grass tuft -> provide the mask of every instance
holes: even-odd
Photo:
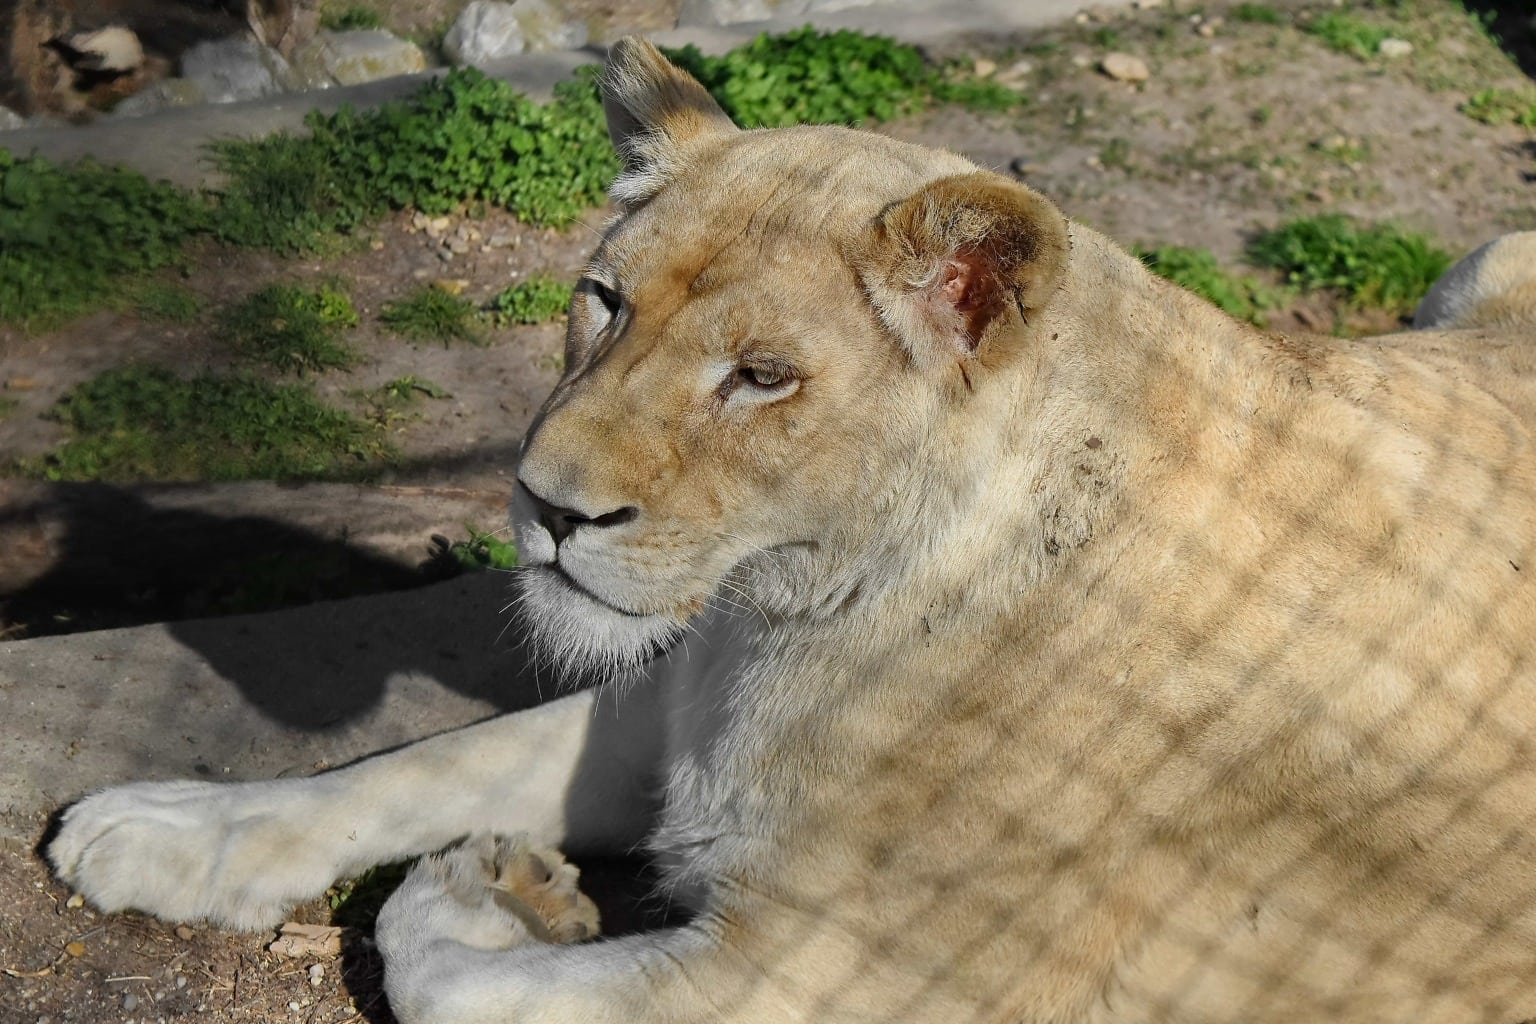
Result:
[[[445,344],[457,341],[479,344],[483,341],[478,310],[471,302],[431,286],[424,286],[402,299],[386,304],[380,314],[381,321],[401,335],[416,340],[440,341]]]
[[[1230,16],[1234,21],[1255,24],[1281,25],[1286,23],[1289,19],[1282,12],[1267,4],[1257,3],[1240,3],[1230,11]]]
[[[1266,312],[1280,305],[1281,296],[1252,277],[1235,275],[1222,269],[1215,256],[1207,249],[1165,245],[1148,250],[1137,247],[1136,254],[1153,272],[1203,297],[1234,317],[1263,326]]]
[[[1390,30],[1372,25],[1345,11],[1333,11],[1316,18],[1307,26],[1307,30],[1335,51],[1352,55],[1362,60],[1369,60],[1377,54],[1381,42],[1391,36]]]
[[[573,289],[570,284],[545,276],[533,276],[500,292],[492,301],[491,310],[498,324],[537,324],[547,322],[564,314],[570,305]]]
[[[937,102],[953,102],[991,111],[1021,104],[1024,98],[996,82],[951,77],[925,59],[918,49],[886,37],[845,30],[822,32],[807,26],[778,36],[762,35],[720,57],[708,56],[692,45],[668,52],[668,57],[699,79],[734,120],[745,127],[780,127],[799,123],[858,124],[873,120],[883,121],[916,111]]]
[[[1527,128],[1536,128],[1536,88],[1510,89],[1488,88],[1476,92],[1460,107],[1461,111],[1476,120],[1489,125],[1516,125]]]
[[[390,448],[379,440],[376,431],[346,413],[323,405],[306,386],[275,384],[245,375],[183,378],[164,368],[137,365],[110,370],[75,388],[56,405],[50,415],[66,425],[72,436],[50,455],[21,464],[24,473],[53,480],[154,481],[355,478],[394,456]]]
[[[346,7],[327,9],[322,12],[320,20],[321,27],[330,31],[339,31],[381,29],[385,27],[384,20],[377,10],[361,5],[351,5]]]
[[[260,290],[224,312],[220,319],[220,333],[244,358],[282,372],[301,373],[347,368],[356,362],[357,353],[341,340],[342,330],[357,326],[360,318],[347,295],[333,287],[305,289],[289,285],[272,285]]]
[[[1452,263],[1452,257],[1421,234],[1405,231],[1393,225],[1362,225],[1341,214],[1300,218],[1256,236],[1248,248],[1248,257],[1254,264],[1282,271],[1290,284],[1307,290],[1336,289],[1357,306],[1380,308],[1400,314],[1408,313]]]

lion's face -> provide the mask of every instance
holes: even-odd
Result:
[[[913,235],[934,230],[932,201],[916,202],[925,183],[974,170],[960,158],[837,128],[738,133],[696,85],[645,46],[616,54],[608,79],[610,123],[630,166],[614,190],[630,207],[606,233],[572,301],[564,374],[525,441],[513,517],[525,570],[520,577],[524,613],[546,651],[579,665],[639,663],[712,605],[787,616],[853,588],[874,532],[892,527],[919,460],[956,392],[955,358],[975,359],[982,331],[1012,307],[982,287],[995,285],[996,267],[915,251]],[[944,359],[919,349],[935,329]]]

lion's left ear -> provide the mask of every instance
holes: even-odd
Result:
[[[858,264],[864,283],[887,325],[905,340],[916,363],[923,365],[1000,355],[1002,337],[1016,332],[1053,294],[1069,259],[1068,222],[1053,203],[1035,191],[991,172],[978,172],[939,179],[887,209],[877,218]]]

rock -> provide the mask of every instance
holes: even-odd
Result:
[[[206,103],[226,103],[254,99],[284,92],[296,84],[292,69],[279,53],[249,39],[227,39],[199,44],[183,54],[181,64],[182,77],[200,88]]]
[[[985,58],[980,58],[974,61],[973,68],[973,73],[979,78],[988,78],[993,76],[998,70],[998,66],[996,62]]]
[[[26,119],[4,106],[0,106],[0,131],[10,130],[25,127],[29,124]]]
[[[1108,54],[1100,61],[1100,69],[1108,76],[1118,81],[1133,83],[1145,81],[1150,78],[1150,72],[1146,64],[1142,59],[1128,54],[1115,52]]]
[[[320,964],[311,964],[306,971],[309,984],[313,987],[318,987],[322,984],[324,975],[324,967]]]
[[[335,926],[304,924],[295,922],[286,922],[280,926],[277,939],[267,945],[268,950],[280,956],[293,959],[315,956],[331,958],[340,954],[341,927]]]
[[[126,1012],[133,1012],[139,1004],[139,998],[134,992],[128,992],[123,995],[121,1002],[122,1009]]]
[[[71,66],[90,71],[128,73],[136,70],[144,64],[145,54],[137,35],[130,29],[120,26],[110,26],[94,31],[76,32],[56,41],[72,54]]]
[[[1378,47],[1379,55],[1387,59],[1397,59],[1411,55],[1414,50],[1413,44],[1406,40],[1395,38],[1386,38],[1381,41]]]
[[[560,12],[545,0],[514,0],[512,5],[521,26],[527,49],[534,52],[578,49],[586,44],[588,37],[587,25],[578,21],[567,20]]]
[[[78,893],[74,893],[66,902],[67,909],[81,909],[84,905],[84,896]]]
[[[1026,82],[1035,69],[1033,63],[1027,60],[1019,60],[996,75],[996,81],[1009,87],[1016,88]]]
[[[586,27],[582,22],[568,20],[545,0],[513,0],[509,3],[498,0],[472,0],[443,38],[443,52],[451,62],[459,65],[478,64],[528,51],[574,50],[586,44],[588,35]]]
[[[158,81],[120,102],[111,110],[114,117],[138,117],[169,109],[194,105],[206,102],[206,97],[199,83],[183,78],[172,78]]]
[[[424,71],[428,64],[425,54],[417,45],[383,30],[352,30],[333,32],[323,31],[294,51],[294,78],[304,88],[322,88],[330,84],[352,85]]]
[[[444,36],[442,46],[444,56],[455,65],[476,64],[521,53],[526,45],[513,4],[489,0],[473,0],[463,11]]]
[[[679,11],[678,22],[680,26],[696,25],[717,26],[768,20],[785,7],[791,8],[781,13],[792,15],[804,13],[805,3],[780,4],[776,3],[771,4],[766,0],[683,0]]]

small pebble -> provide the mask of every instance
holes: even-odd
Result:
[[[67,900],[66,905],[70,909],[78,909],[84,906],[84,900],[83,895],[76,893]]]
[[[288,1007],[291,1011],[298,1012],[301,1008],[300,1004],[296,1001],[291,1001],[288,1003]]]
[[[86,950],[85,944],[79,940],[68,943],[64,948],[67,954],[77,958],[83,956]]]
[[[131,992],[123,994],[121,1003],[122,1009],[126,1012],[131,1012],[136,1009],[139,1003],[139,999],[137,995]]]
[[[195,934],[194,930],[185,924],[176,926],[174,930],[176,937],[184,941],[190,940]]]
[[[312,964],[307,971],[309,984],[314,987],[319,987],[323,981],[324,973],[324,967],[320,964]]]
[[[177,974],[174,980],[175,988],[179,990],[185,988],[188,983],[187,977],[183,974]]]

